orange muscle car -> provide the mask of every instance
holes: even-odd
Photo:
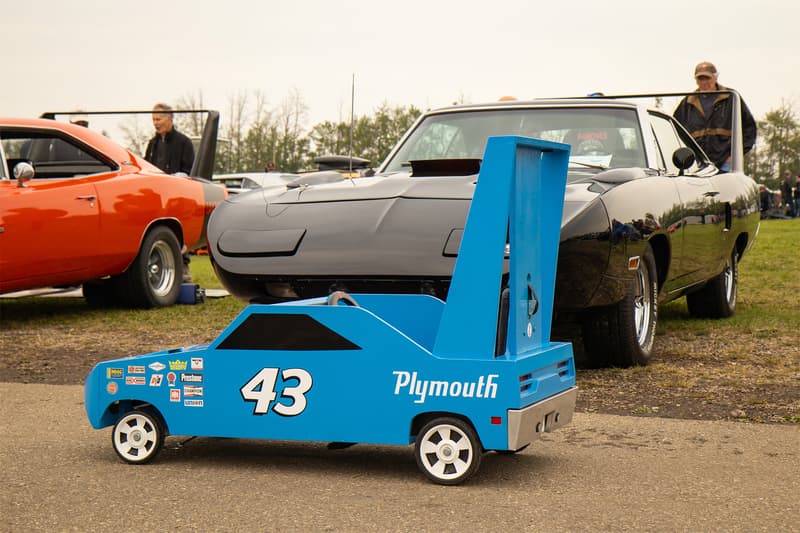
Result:
[[[224,189],[205,180],[165,174],[148,162],[100,134],[82,126],[45,119],[0,118],[0,294],[41,287],[83,285],[84,296],[90,304],[111,304],[145,308],[172,305],[180,293],[183,246],[191,250],[204,245],[206,221],[213,207],[226,196]]]

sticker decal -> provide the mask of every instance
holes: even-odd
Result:
[[[167,375],[168,384],[170,387],[174,387],[176,382],[177,377],[175,373],[170,371]]]
[[[203,370],[204,362],[203,358],[191,358],[190,367],[191,365],[191,370]]]
[[[113,381],[109,381],[107,384],[106,389],[108,393],[108,394],[113,395],[117,393],[118,389],[118,385],[117,383]]]
[[[163,379],[163,374],[152,374],[151,376],[149,385],[152,387],[159,387],[162,385]]]
[[[203,375],[196,373],[181,373],[181,382],[186,383],[203,383]]]
[[[145,385],[146,380],[144,376],[127,376],[125,380],[126,385]]]
[[[120,380],[124,378],[124,369],[120,368],[107,368],[107,378],[110,379],[118,379]]]
[[[203,386],[188,385],[183,387],[183,391],[184,397],[199,397],[203,396]]]
[[[188,400],[184,400],[184,406],[189,407],[203,407],[203,402],[205,402],[201,399],[196,399],[190,400],[186,399]]]
[[[130,374],[145,374],[145,368],[144,366],[136,365],[129,365],[127,368],[127,373]]]
[[[170,389],[170,402],[180,402],[181,400],[181,393],[180,389]]]
[[[187,361],[176,360],[174,361],[168,361],[170,370],[175,371],[182,371],[186,370],[187,366]]]
[[[167,366],[160,362],[154,362],[149,365],[150,369],[156,372],[159,372],[165,369],[166,367]]]

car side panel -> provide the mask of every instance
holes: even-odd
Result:
[[[100,200],[102,221],[101,234],[104,244],[102,254],[109,267],[118,272],[124,270],[136,256],[145,233],[155,220],[176,220],[183,232],[183,241],[191,249],[195,243],[201,240],[204,221],[204,203],[202,185],[187,178],[164,175],[128,174],[112,180],[103,180],[96,183]]]
[[[0,227],[4,228],[0,235],[0,291],[5,292],[42,284],[59,284],[75,277],[81,278],[91,272],[95,260],[94,253],[100,238],[100,218],[96,190],[92,182],[87,179],[59,180],[30,181],[23,187],[18,187],[16,181],[8,181],[0,183],[0,197],[2,201],[0,212]]]
[[[5,181],[1,184],[0,235],[3,251],[0,255],[0,291],[6,292],[53,285],[78,284],[91,279],[122,273],[135,258],[146,230],[157,220],[173,220],[182,228],[184,241],[189,247],[202,240],[205,214],[202,184],[186,178],[155,174],[151,175],[110,173],[82,178],[30,181],[25,188],[18,188],[16,182]]]

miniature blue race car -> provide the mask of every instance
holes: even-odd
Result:
[[[85,380],[86,411],[93,428],[111,427],[114,451],[127,463],[144,463],[156,456],[167,434],[176,435],[407,445],[414,443],[417,465],[432,482],[451,485],[465,481],[478,469],[483,451],[519,451],[544,432],[563,426],[572,419],[576,395],[574,362],[571,344],[550,342],[555,271],[569,147],[563,144],[516,137],[491,138],[467,221],[447,303],[424,294],[345,294],[272,305],[250,305],[211,343],[98,363]]]

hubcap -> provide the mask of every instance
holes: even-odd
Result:
[[[634,299],[634,315],[637,341],[640,346],[644,346],[647,344],[652,317],[652,311],[653,301],[649,276],[643,261],[642,261],[637,271],[635,283],[636,283]]]
[[[455,478],[464,474],[469,468],[473,460],[474,451],[467,435],[457,427],[448,424],[433,426],[422,438],[420,450],[420,455],[426,470],[438,478],[445,480]]]
[[[154,294],[160,296],[164,296],[168,294],[174,285],[176,278],[176,267],[170,246],[165,241],[158,241],[152,247],[149,255],[147,268],[148,282]]]
[[[725,290],[726,294],[726,298],[731,306],[735,303],[735,270],[732,263],[733,259],[726,262],[725,268],[723,273],[724,277]]]
[[[124,418],[116,427],[114,433],[114,443],[119,453],[129,460],[134,461],[140,461],[146,458],[154,451],[158,436],[156,427],[144,416],[137,414],[133,414]]]

